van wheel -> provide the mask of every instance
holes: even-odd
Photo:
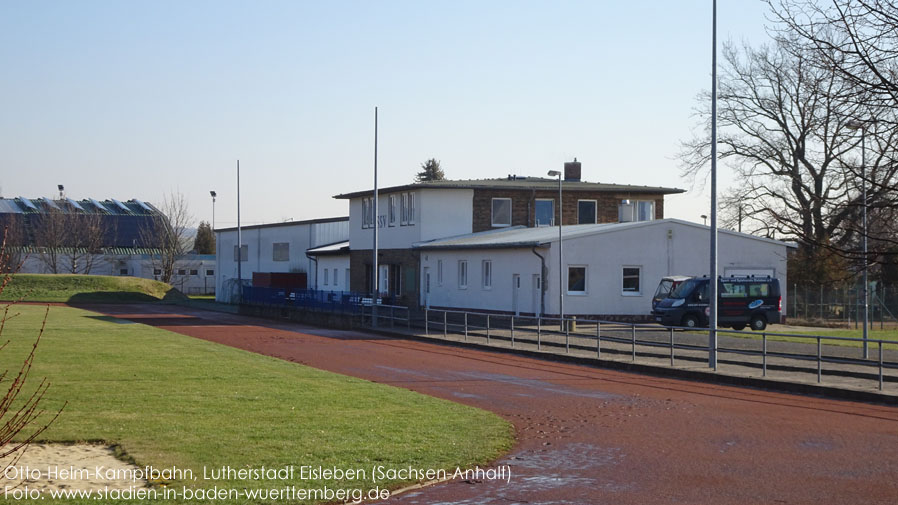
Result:
[[[765,317],[761,315],[752,316],[750,323],[752,330],[757,331],[762,331],[766,329],[767,325],[767,321]]]
[[[746,327],[744,324],[736,324],[738,325],[733,325],[732,328],[737,331],[741,331],[742,330]]]
[[[699,326],[698,318],[694,315],[690,315],[683,316],[682,325],[683,327],[694,328]]]

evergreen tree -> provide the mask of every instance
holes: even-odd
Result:
[[[433,181],[445,180],[445,175],[440,166],[440,162],[433,158],[431,158],[421,165],[422,171],[416,175],[416,182]]]
[[[216,248],[215,237],[210,224],[207,222],[201,221],[198,226],[195,239],[194,250],[199,254],[215,254]]]

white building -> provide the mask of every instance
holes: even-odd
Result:
[[[286,272],[307,273],[307,288],[314,288],[318,282],[314,260],[307,255],[307,251],[312,248],[347,240],[349,236],[349,217],[344,217],[246,226],[242,227],[241,275],[244,285],[250,285],[254,273]],[[215,229],[217,246],[216,265],[216,301],[232,302],[237,292],[238,280],[237,253],[237,228]]]
[[[310,288],[323,291],[346,292],[350,291],[350,263],[349,240],[314,248],[307,251],[315,266],[314,284],[310,280]]]
[[[563,226],[563,268],[561,277],[565,316],[647,316],[651,310],[651,298],[661,278],[667,275],[707,275],[709,271],[709,227],[676,219],[663,219],[641,222]],[[422,269],[421,304],[429,307],[495,311],[519,314],[536,314],[557,315],[559,311],[559,240],[557,227],[514,227],[416,243],[414,247],[420,252]],[[783,308],[787,306],[785,298],[787,243],[752,235],[719,230],[719,275],[770,275],[778,278],[783,289]]]

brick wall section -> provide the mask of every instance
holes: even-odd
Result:
[[[402,281],[400,297],[400,305],[417,307],[419,299],[420,283],[419,279],[420,263],[420,256],[418,251],[409,249],[379,249],[378,260],[379,265],[399,265],[402,270]],[[366,287],[367,285],[366,274],[369,270],[372,263],[372,250],[350,250],[350,291],[362,293],[367,293]]]
[[[554,191],[475,189],[473,199],[473,231],[478,232],[493,229],[491,222],[492,198],[512,198],[512,226],[522,225],[530,227],[535,225],[535,200],[540,199],[551,199],[557,202],[558,192]],[[563,193],[563,225],[578,224],[578,200],[597,200],[597,223],[617,223],[619,215],[618,208],[622,199],[655,200],[655,219],[663,219],[663,196],[655,193],[643,193],[625,192],[617,193],[593,191],[571,191]]]

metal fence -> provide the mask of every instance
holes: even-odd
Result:
[[[576,353],[601,359],[611,356],[636,361],[673,366],[687,362],[707,366],[709,353],[708,330],[622,322],[550,318],[488,313],[427,309],[421,322],[425,335],[505,347],[531,349],[562,354]],[[769,332],[733,331],[720,332],[717,364],[757,370],[766,378],[770,369],[795,373],[816,374],[816,383],[823,383],[826,375],[855,378],[863,382],[875,381],[881,391],[885,382],[898,382],[898,342],[868,339],[869,357],[863,358],[863,347],[847,347],[843,344],[862,345],[863,339]],[[799,341],[788,343],[785,338]]]
[[[794,284],[789,286],[785,309],[789,319],[857,327],[863,320],[863,294],[861,285],[828,286],[824,285],[800,285]],[[887,325],[894,325],[898,320],[898,286],[887,286],[881,283],[871,282],[869,290],[868,313],[868,320],[871,327],[876,326],[883,328]]]

